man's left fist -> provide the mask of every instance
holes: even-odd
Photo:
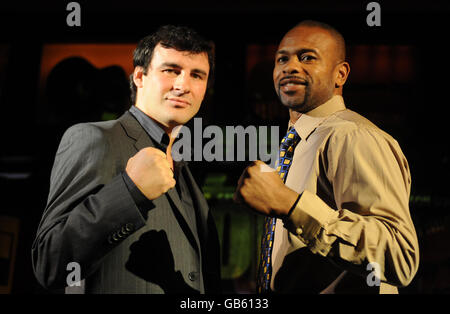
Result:
[[[264,215],[277,217],[281,217],[288,214],[291,207],[295,202],[298,196],[296,192],[287,187],[283,182],[276,171],[261,161],[257,160],[245,169],[240,178],[238,184],[234,197],[234,201],[245,204],[254,210]]]

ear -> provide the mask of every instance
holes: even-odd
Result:
[[[138,88],[142,88],[143,86],[143,80],[144,72],[144,68],[140,66],[136,66],[133,73],[133,80],[135,84]]]
[[[347,79],[350,72],[350,66],[348,62],[343,61],[337,65],[336,72],[335,87],[338,88],[342,87],[345,83]]]

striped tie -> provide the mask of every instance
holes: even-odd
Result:
[[[257,289],[258,293],[265,293],[270,292],[270,284],[272,272],[272,261],[271,257],[274,238],[274,234],[276,221],[276,218],[266,217],[264,225],[264,232],[261,244],[261,256],[259,266],[257,281]],[[300,138],[295,129],[291,128],[281,142],[277,170],[282,180],[285,182],[292,160],[295,147],[299,142]]]

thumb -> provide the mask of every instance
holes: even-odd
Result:
[[[171,155],[172,142],[170,142],[166,150],[166,158],[169,163],[169,165],[172,171],[174,170],[172,154]]]

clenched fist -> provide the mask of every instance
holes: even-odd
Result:
[[[283,182],[276,171],[271,168],[261,161],[257,160],[245,169],[238,182],[237,189],[235,193],[234,200],[240,203],[244,203],[254,210],[264,215],[280,217],[287,215],[290,209],[298,197],[298,193],[287,187]]]
[[[126,172],[142,193],[150,200],[154,200],[175,186],[176,182],[173,176],[173,172],[171,169],[170,163],[167,159],[166,154],[156,148],[148,147],[141,150],[127,161]]]

